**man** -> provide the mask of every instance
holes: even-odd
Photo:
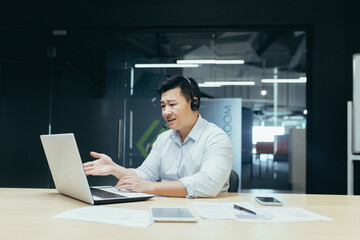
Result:
[[[116,164],[107,155],[91,152],[91,156],[98,159],[84,164],[84,168],[87,175],[113,175],[120,180],[115,187],[119,189],[128,189],[134,191],[167,196],[192,198],[197,197],[216,197],[219,192],[226,192],[229,186],[229,176],[231,171],[233,159],[232,144],[227,134],[218,127],[202,118],[198,112],[200,104],[200,89],[195,81],[182,76],[173,76],[158,84],[157,90],[161,97],[162,116],[171,130],[165,132],[158,136],[149,155],[138,169],[127,169]]]

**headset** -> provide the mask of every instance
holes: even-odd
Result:
[[[197,111],[199,109],[200,105],[200,103],[198,99],[194,99],[194,93],[193,86],[191,82],[187,77],[183,76],[188,82],[190,87],[190,91],[191,103],[191,110],[193,111]]]

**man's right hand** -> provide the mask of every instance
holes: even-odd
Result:
[[[96,160],[84,163],[83,165],[86,175],[91,175],[104,176],[109,175],[114,173],[116,166],[116,165],[108,155],[102,154],[94,152],[91,152],[90,155],[95,158],[98,160]]]

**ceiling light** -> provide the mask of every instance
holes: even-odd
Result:
[[[264,83],[305,83],[307,82],[307,78],[305,77],[301,77],[297,79],[262,79],[261,82]]]
[[[52,33],[52,35],[57,36],[63,36],[67,35],[67,30],[53,30]]]
[[[255,82],[253,81],[243,81],[239,82],[227,81],[219,81],[215,82],[207,82],[201,83],[200,82],[199,87],[213,87],[230,86],[250,86],[255,85]]]
[[[243,60],[215,60],[215,64],[243,64],[246,62]]]
[[[304,115],[307,115],[307,111],[306,108],[303,112]]]
[[[216,82],[206,82],[202,83],[199,83],[199,87],[221,87],[221,85]]]
[[[196,60],[177,60],[176,62],[179,64],[214,64],[243,64],[245,63],[244,60],[224,60],[206,59],[200,59]]]
[[[261,95],[263,96],[267,95],[267,91],[265,90],[261,90]]]
[[[199,66],[199,64],[135,64],[135,68],[198,68]]]
[[[183,50],[187,50],[192,49],[192,45],[188,45],[190,44],[181,46],[182,51]]]
[[[226,85],[241,86],[246,85],[250,86],[255,85],[255,82],[253,81],[243,81],[239,82],[229,81],[218,81],[220,82],[216,82],[222,85]]]

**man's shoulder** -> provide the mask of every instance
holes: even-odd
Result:
[[[203,131],[207,133],[206,135],[208,135],[212,137],[217,136],[221,136],[227,138],[229,138],[228,134],[225,131],[215,124],[204,119],[203,120]]]
[[[205,120],[203,129],[202,136],[200,137],[207,147],[214,149],[213,148],[219,149],[220,148],[226,147],[226,149],[231,149],[228,151],[231,151],[232,144],[231,140],[229,136],[225,131],[215,124],[207,121]]]

